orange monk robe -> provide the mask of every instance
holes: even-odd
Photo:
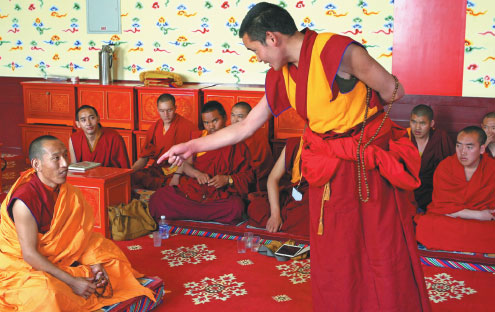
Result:
[[[88,161],[101,163],[101,166],[106,167],[130,168],[130,164],[125,144],[121,135],[116,131],[110,128],[101,127],[101,133],[92,151],[90,147],[87,139],[82,129],[71,135],[71,140],[77,162]]]
[[[416,234],[418,241],[428,248],[445,250],[490,253],[495,253],[495,221],[487,221],[471,220],[446,216],[464,209],[476,210],[495,209],[495,160],[484,155],[470,181],[466,181],[464,168],[458,159],[456,154],[447,158],[439,164],[434,176],[433,202],[428,206],[426,215],[419,215],[415,217],[417,223]]]
[[[451,138],[447,134],[446,132],[440,129],[430,129],[429,138],[421,157],[421,166],[419,174],[421,182],[421,186],[414,191],[414,195],[418,206],[419,207],[424,209],[431,201],[433,189],[433,176],[436,168],[441,161],[447,157],[453,155],[455,152],[455,145]],[[417,143],[414,135],[411,135],[411,131],[409,127],[408,130],[409,137],[414,145],[417,147]]]
[[[155,161],[150,167],[139,170],[133,173],[131,177],[133,188],[141,188],[155,190],[160,187],[165,181],[175,170],[168,170],[168,162],[163,162],[157,165],[156,161],[159,157],[174,145],[185,142],[191,139],[191,132],[198,129],[191,122],[178,114],[177,113],[168,130],[165,133],[163,121],[161,119],[157,120],[151,128],[147,130],[144,147],[141,151],[140,157],[148,157]],[[166,175],[163,169],[168,173]]]
[[[274,164],[274,160],[272,154],[269,143],[264,131],[260,129],[254,133],[254,135],[244,141],[248,147],[251,155],[251,166],[254,171],[255,176],[256,188],[252,191],[261,192],[266,192],[267,188],[267,182],[268,176]]]
[[[410,201],[411,192],[420,185],[418,175],[420,167],[419,153],[407,137],[407,132],[388,119],[380,126],[384,116],[381,100],[375,91],[370,92],[370,101],[368,111],[366,107],[367,89],[362,81],[357,80],[351,90],[340,90],[337,74],[344,53],[350,44],[359,44],[348,37],[327,33],[320,34],[305,28],[298,66],[288,64],[278,71],[271,69],[267,73],[265,87],[267,100],[272,113],[277,116],[292,106],[307,123],[302,152],[302,172],[310,186],[309,198],[312,294],[315,311],[326,311],[330,307],[336,311],[430,311],[429,303],[412,224],[412,213],[415,208]],[[362,142],[368,142],[380,128],[377,136],[364,152],[367,181],[362,177],[360,186],[356,166],[357,158],[356,153],[365,111],[369,113]],[[370,186],[369,200],[365,202],[360,201],[358,191],[366,198],[365,184]]]
[[[241,142],[234,145],[228,146],[212,151],[197,154],[193,161],[194,168],[213,177],[217,175],[230,175],[233,180],[233,185],[228,184],[221,188],[198,183],[196,179],[186,176],[181,177],[179,185],[175,187],[167,186],[160,188],[151,196],[149,206],[151,215],[157,220],[163,215],[170,219],[187,219],[207,221],[213,221],[232,224],[240,221],[245,207],[242,197],[247,195],[249,186],[253,181],[254,175],[250,165],[250,155],[246,144]]]
[[[280,230],[287,233],[309,236],[309,186],[304,178],[291,182],[295,164],[299,168],[298,172],[300,172],[300,161],[295,162],[300,147],[301,137],[288,138],[285,147],[285,165],[286,171],[279,182],[279,190],[280,214],[283,222]],[[270,206],[266,192],[262,193],[258,193],[252,197],[251,201],[248,207],[249,225],[264,228],[270,216]],[[303,198],[297,202],[292,195],[292,191],[295,186]]]
[[[6,199],[1,205],[0,242],[0,270],[1,274],[0,283],[0,311],[35,311],[39,312],[74,311],[90,311],[138,296],[145,295],[150,298],[154,298],[152,291],[140,285],[136,278],[142,275],[133,270],[128,260],[119,248],[111,241],[105,238],[100,234],[93,231],[93,209],[84,199],[80,191],[72,185],[66,183],[61,185],[54,209],[53,219],[49,230],[45,234],[38,233],[38,249],[41,254],[61,269],[74,276],[85,277],[92,277],[90,265],[101,263],[108,274],[113,290],[113,296],[107,299],[99,298],[93,295],[86,299],[75,294],[68,285],[47,273],[33,269],[23,258],[14,223],[8,213],[7,204],[11,199],[13,192],[31,179],[34,172],[34,168],[23,173],[11,189]],[[76,262],[80,264],[76,266],[70,266]]]

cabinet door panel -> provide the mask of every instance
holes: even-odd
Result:
[[[75,105],[74,86],[61,84],[60,85],[37,83],[23,83],[23,95],[24,105],[25,123],[32,123],[59,124],[73,126],[74,122]]]
[[[49,111],[54,113],[69,114],[71,110],[70,109],[70,95],[65,92],[61,91],[52,91],[50,94],[51,97],[50,102],[50,107]]]
[[[290,108],[275,119],[275,139],[285,139],[291,137],[299,136],[303,134],[305,124],[304,120],[300,117],[294,109]]]
[[[78,107],[85,105],[89,105],[95,108],[99,114],[100,118],[106,116],[106,112],[104,102],[105,104],[105,92],[102,90],[82,89],[81,87],[78,92],[79,98]]]
[[[197,97],[193,94],[174,94],[176,101],[176,112],[185,118],[197,125],[198,121],[198,102]]]
[[[37,89],[28,89],[25,96],[25,101],[27,101],[27,109],[26,114],[31,112],[36,113],[47,113],[49,109],[49,92]]]
[[[133,109],[132,101],[132,92],[126,91],[107,91],[107,113],[106,118],[110,121],[117,121],[121,120],[126,121],[133,119],[133,114],[132,107]]]

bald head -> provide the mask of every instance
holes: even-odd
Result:
[[[238,102],[232,107],[231,112],[231,124],[234,124],[244,120],[251,110],[251,106],[246,102]]]
[[[35,159],[41,160],[43,155],[47,152],[46,151],[43,146],[45,142],[52,141],[59,141],[62,143],[59,139],[51,135],[45,135],[39,137],[32,141],[29,147],[29,158],[31,162],[34,158]]]

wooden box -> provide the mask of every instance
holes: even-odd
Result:
[[[28,158],[29,150],[29,146],[33,140],[40,136],[45,135],[51,135],[56,137],[60,139],[65,145],[68,150],[70,136],[72,135],[74,128],[66,126],[46,125],[40,125],[20,124],[22,135],[22,151],[24,155]]]
[[[78,99],[77,106],[78,108],[84,105],[89,105],[95,107],[100,117],[100,122],[103,126],[108,127],[133,130],[135,127],[135,115],[136,107],[134,99],[134,88],[137,84],[131,84],[119,83],[108,85],[104,85],[88,83],[77,84],[77,95]]]
[[[136,160],[135,155],[135,143],[134,139],[133,132],[132,130],[117,129],[113,129],[115,130],[122,136],[125,143],[131,167]]]
[[[202,100],[202,95],[200,90],[211,85],[203,84],[186,84],[178,88],[147,86],[149,87],[142,86],[136,87],[137,92],[138,114],[138,130],[146,130],[152,126],[156,120],[160,118],[157,111],[157,100],[160,95],[166,93],[172,94],[175,98],[176,102],[177,113],[189,120],[195,125],[198,126],[200,119],[199,113],[200,111],[200,104]]]
[[[24,115],[24,119],[26,123],[40,123],[73,126],[75,118],[75,88],[73,84],[63,82],[55,83],[43,81],[35,81],[31,82],[21,82],[23,89]]]
[[[69,171],[67,178],[67,182],[79,188],[87,201],[93,206],[94,216],[94,230],[104,235],[108,238],[111,238],[111,231],[109,226],[108,213],[108,206],[115,205],[122,203],[129,203],[131,194],[130,174],[133,170],[129,169],[102,167],[97,167],[84,172],[79,172]]]

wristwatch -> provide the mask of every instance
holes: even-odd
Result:
[[[232,175],[228,175],[228,181],[229,185],[233,185],[234,182],[231,176]]]

